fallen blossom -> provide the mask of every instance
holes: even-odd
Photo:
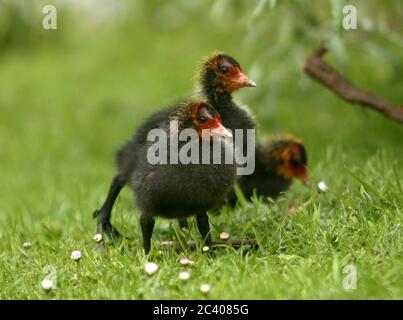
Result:
[[[319,192],[323,192],[324,193],[328,191],[328,187],[325,182],[322,181],[318,183],[318,188]]]
[[[43,281],[42,279],[41,285],[43,289],[47,291],[53,288],[53,281],[49,279],[44,279]]]
[[[72,250],[70,257],[72,260],[76,261],[80,260],[81,256],[81,252],[77,250],[73,251]]]
[[[31,248],[32,244],[29,242],[24,242],[23,244],[23,248],[27,249]]]
[[[204,284],[200,286],[200,288],[201,292],[206,293],[208,293],[210,291],[211,287],[209,284]]]
[[[180,264],[183,265],[191,265],[191,266],[195,265],[195,262],[185,257],[183,259],[182,257],[179,261]]]
[[[225,232],[221,232],[219,236],[221,238],[219,239],[225,240],[229,239],[230,235],[229,233]]]
[[[180,272],[179,277],[179,279],[184,281],[189,279],[190,277],[190,273],[186,271],[182,272]]]
[[[158,265],[152,262],[147,262],[145,265],[145,272],[149,275],[151,275],[158,271]]]
[[[93,239],[97,242],[101,242],[102,240],[102,234],[98,233],[94,235]]]

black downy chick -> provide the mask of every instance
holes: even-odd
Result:
[[[203,95],[209,102],[220,114],[224,126],[230,130],[241,129],[243,130],[255,128],[255,122],[250,112],[246,107],[237,105],[232,98],[232,93],[244,87],[255,87],[256,83],[248,78],[237,61],[233,58],[223,53],[215,53],[203,64],[200,77],[201,87]],[[246,143],[246,135],[244,132],[244,143]]]
[[[167,218],[185,218],[195,214],[199,230],[206,244],[210,243],[209,225],[207,211],[223,201],[234,183],[236,178],[236,166],[224,164],[201,164],[202,154],[202,140],[207,141],[208,144],[219,143],[221,148],[233,148],[232,143],[224,141],[221,138],[232,138],[231,134],[222,124],[219,113],[206,101],[200,100],[196,102],[184,103],[173,109],[155,114],[138,129],[132,140],[128,143],[118,152],[117,161],[120,174],[134,192],[137,204],[142,213],[140,220],[143,237],[144,251],[148,253],[151,247],[151,237],[154,226],[154,217],[160,216]],[[169,152],[171,143],[170,137],[185,129],[194,129],[195,136],[190,140],[179,141],[178,146],[179,155],[182,147],[189,143],[195,144],[198,151],[200,164],[182,164],[179,158],[178,164],[172,164]],[[149,157],[148,150],[154,142],[147,141],[147,136],[151,130],[158,128],[167,133],[167,163],[159,163],[153,164]],[[177,120],[178,128],[172,128],[172,124]],[[212,153],[208,157],[212,160]],[[209,150],[213,151],[213,145]],[[172,155],[177,156],[178,152]]]
[[[290,136],[286,136],[265,143],[261,143],[256,146],[256,155],[255,170],[253,174],[248,176],[243,176],[238,180],[238,184],[244,196],[249,200],[255,192],[257,196],[276,198],[290,187],[292,179],[296,178],[302,180],[306,186],[310,183],[306,168],[307,164],[307,153],[301,140]],[[234,206],[237,201],[237,197],[233,189],[227,196],[228,205]]]

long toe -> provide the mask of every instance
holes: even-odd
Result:
[[[117,240],[123,237],[119,231],[110,224],[106,224],[105,227],[106,234],[113,240]]]
[[[113,243],[122,239],[127,239],[127,238],[123,236],[120,232],[109,223],[103,223],[98,225],[98,233],[104,236],[104,234],[108,236],[109,240]]]

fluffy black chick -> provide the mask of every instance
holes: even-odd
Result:
[[[139,208],[142,213],[140,220],[145,253],[149,253],[151,246],[151,237],[154,225],[154,218],[158,216],[169,218],[184,218],[195,215],[199,230],[206,244],[210,243],[209,225],[207,211],[221,203],[225,198],[236,179],[236,166],[225,164],[202,164],[203,140],[211,145],[208,157],[212,161],[213,144],[218,143],[220,148],[233,148],[232,144],[221,139],[231,137],[231,133],[223,126],[218,112],[206,100],[200,100],[196,102],[188,102],[153,115],[139,128],[131,141],[118,151],[117,160],[119,175],[133,191]],[[166,133],[166,161],[156,161],[150,158],[149,148],[156,142],[148,141],[148,136],[152,129],[158,129]],[[198,159],[196,163],[182,164],[180,158],[177,164],[172,164],[171,155],[176,157],[184,145],[189,143],[197,149]],[[193,129],[193,136],[185,141],[179,141],[177,150],[172,154],[168,153],[175,135],[186,129]],[[158,157],[165,156],[158,151]]]
[[[286,137],[278,138],[269,142],[261,143],[256,146],[256,153],[255,170],[253,174],[248,176],[242,176],[237,182],[244,196],[249,200],[255,192],[257,196],[276,198],[282,193],[286,191],[290,186],[294,178],[302,180],[307,186],[309,179],[306,168],[307,164],[307,153],[301,140],[288,136]],[[227,198],[228,203],[233,206],[237,203],[237,197],[233,189],[231,190]]]
[[[232,93],[244,87],[256,87],[255,81],[250,80],[243,70],[238,62],[233,58],[223,53],[213,53],[202,65],[200,76],[200,82],[203,95],[216,110],[220,113],[223,124],[226,128],[233,130],[238,129],[246,130],[255,128],[255,122],[249,110],[245,106],[240,106],[233,101]],[[246,135],[244,132],[244,143],[246,143]]]

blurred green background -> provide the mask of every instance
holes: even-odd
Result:
[[[113,151],[129,136],[140,121],[154,110],[191,94],[195,86],[194,80],[201,58],[213,50],[220,50],[234,56],[259,86],[255,89],[244,89],[235,98],[251,107],[259,123],[259,134],[282,132],[291,132],[302,137],[307,145],[312,163],[323,157],[329,145],[343,147],[350,157],[370,155],[381,149],[391,151],[397,159],[401,158],[403,127],[372,112],[342,102],[331,93],[304,75],[302,69],[304,59],[323,39],[331,47],[331,53],[325,58],[361,87],[388,98],[397,105],[403,101],[403,3],[399,1],[352,1],[358,12],[358,30],[344,30],[341,25],[343,1],[114,1],[19,1],[1,0],[0,5],[0,85],[2,176],[10,174],[19,179],[18,171],[23,176],[41,174],[59,179],[58,167],[66,163],[77,163],[70,170],[88,175],[86,179],[98,179],[100,175],[111,175],[95,169],[101,163],[111,163]],[[58,30],[42,29],[43,4],[55,4],[58,10]]]
[[[387,98],[397,105],[403,104],[403,2],[374,0],[358,1],[252,0],[179,0],[171,1],[59,0],[0,0],[0,178],[0,214],[2,247],[8,250],[17,244],[6,241],[11,235],[23,242],[29,232],[49,234],[50,239],[61,239],[67,232],[77,238],[95,231],[95,223],[91,218],[91,211],[101,204],[114,171],[114,152],[133,132],[142,120],[155,110],[193,94],[196,85],[195,80],[202,57],[214,50],[224,51],[236,58],[258,86],[253,89],[244,89],[236,94],[236,100],[249,105],[258,119],[258,135],[289,132],[301,137],[305,141],[313,178],[322,179],[321,172],[331,187],[341,187],[348,168],[360,167],[376,153],[385,167],[395,167],[401,176],[403,153],[403,126],[376,113],[344,102],[306,76],[302,70],[304,59],[324,40],[331,49],[325,59],[359,86]],[[346,3],[356,5],[358,14],[358,30],[342,29],[342,8]],[[44,4],[53,4],[58,8],[57,30],[43,30],[42,25]],[[122,193],[128,208],[132,209],[130,192]],[[382,179],[382,174],[375,170],[369,173]]]

